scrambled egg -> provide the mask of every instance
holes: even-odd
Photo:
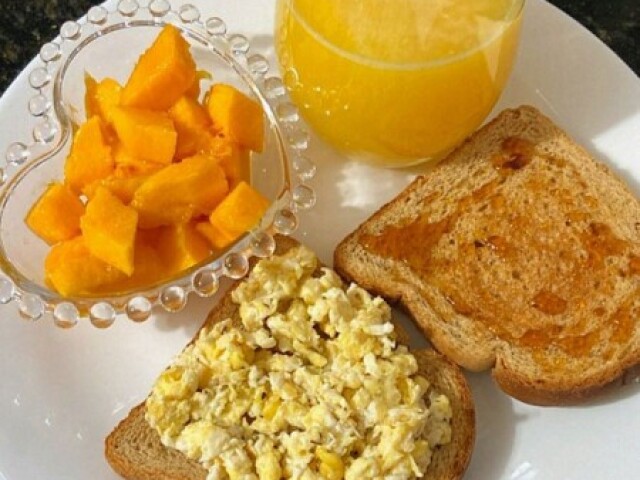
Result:
[[[312,252],[301,246],[284,255],[259,262],[250,275],[232,294],[233,301],[239,305],[239,320],[228,319],[202,331],[194,344],[188,347],[158,379],[146,404],[148,423],[158,431],[163,443],[202,463],[209,471],[208,480],[227,479],[348,479],[410,479],[424,476],[434,447],[451,441],[451,408],[447,397],[430,392],[425,401],[430,384],[418,374],[416,358],[403,346],[396,345],[389,305],[353,284],[346,289],[335,272],[326,268],[314,277],[318,261]]]

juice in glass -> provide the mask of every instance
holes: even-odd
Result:
[[[405,166],[442,157],[479,126],[495,104],[505,85],[512,67],[518,41],[524,0],[278,0],[276,16],[276,47],[285,82],[294,101],[307,121],[321,137],[352,157],[389,166]]]

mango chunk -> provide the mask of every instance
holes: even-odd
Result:
[[[185,93],[185,95],[197,101],[200,96],[201,90],[200,84],[202,80],[212,80],[213,78],[212,74],[203,70],[199,70],[196,72],[196,76],[193,83]]]
[[[210,134],[208,131],[211,122],[206,109],[195,100],[185,95],[178,100],[171,108],[168,113],[174,124],[177,134],[177,142],[175,156],[179,159],[194,155],[200,151],[203,143],[203,138]]]
[[[109,176],[114,171],[114,163],[111,153],[111,149],[103,133],[104,124],[99,116],[93,116],[78,129],[74,137],[70,155],[67,157],[64,168],[65,182],[74,192],[80,192],[84,186],[95,181]]]
[[[143,177],[148,177],[161,169],[158,164],[154,164],[147,162],[143,162],[137,165],[120,165],[116,167],[114,174],[115,177],[120,178],[127,178],[145,176]]]
[[[140,163],[147,163],[133,155],[127,150],[121,142],[116,142],[112,147],[112,153],[114,161],[116,168],[121,165],[136,165]]]
[[[117,165],[114,173],[107,177],[93,182],[87,185],[82,189],[82,193],[89,199],[93,197],[98,187],[102,186],[109,190],[124,203],[128,204],[132,201],[135,191],[154,173],[160,170],[163,167],[158,164],[140,161],[134,164]]]
[[[96,181],[84,187],[82,193],[90,200],[94,197],[97,190],[102,186],[107,189],[114,195],[124,204],[128,204],[132,201],[135,191],[145,182],[149,175],[129,175],[125,176],[117,172],[104,179]]]
[[[85,72],[84,80],[85,86],[85,114],[87,119],[93,116],[98,114],[98,108],[96,96],[97,87],[98,83],[96,79],[91,75],[87,72]]]
[[[86,117],[89,118],[97,114],[106,124],[113,124],[113,111],[120,103],[122,91],[122,86],[115,80],[111,78],[105,78],[98,83],[91,75],[85,73],[85,84],[86,88],[85,103]]]
[[[168,276],[168,272],[159,253],[156,248],[140,235],[137,235],[134,250],[134,271],[132,275],[123,279],[119,282],[108,285],[104,288],[100,288],[101,293],[123,293],[131,290],[150,287],[159,282]]]
[[[203,142],[203,147],[202,152],[214,159],[222,167],[229,182],[230,190],[234,188],[243,180],[249,183],[250,179],[250,166],[251,154],[250,150],[229,142],[226,138],[219,136],[208,136]]]
[[[217,231],[222,232],[234,240],[255,226],[262,217],[268,208],[270,204],[269,200],[245,182],[241,181],[215,209],[210,216],[210,223],[214,226]]]
[[[210,88],[212,76],[209,72],[197,71],[187,40],[176,26],[166,25],[138,61],[124,87],[111,77],[98,80],[85,73],[85,124],[73,125],[73,143],[64,167],[64,182],[49,186],[26,215],[25,224],[53,246],[45,263],[46,280],[63,295],[119,293],[155,285],[203,261],[215,250],[226,248],[261,219],[270,202],[249,185],[251,151],[262,151],[264,139],[264,113],[260,104],[230,85],[218,84]]]
[[[106,188],[100,186],[96,191],[92,199],[88,202],[85,215],[81,219],[81,230],[87,246],[92,255],[129,276],[133,274],[134,264],[134,248],[138,219],[138,214],[136,210],[126,205]]]
[[[197,215],[205,215],[212,211],[228,192],[228,183],[222,169],[215,161],[203,155],[197,155],[185,159],[181,162],[169,165],[148,178],[136,191],[131,205],[139,212],[140,228],[152,228],[158,226],[185,223]]]
[[[177,135],[172,121],[166,113],[134,108],[117,107],[113,112],[114,126],[117,135],[125,149],[134,157],[144,161],[165,164],[170,164],[175,153]]]
[[[114,175],[121,178],[144,175],[149,175],[161,169],[164,165],[160,163],[150,162],[137,158],[130,153],[128,151],[121,142],[117,142],[112,148],[112,153],[115,164],[115,168]]]
[[[126,278],[124,274],[110,265],[92,255],[86,245],[85,240],[81,235],[72,239],[59,243],[52,247],[45,261],[45,274],[47,280],[57,292],[64,296],[76,296],[95,292],[98,287],[120,281]]]
[[[208,241],[197,231],[194,223],[179,224],[162,227],[157,241],[157,247],[164,264],[168,269],[171,274],[176,274],[197,264],[208,257],[211,253],[211,248]]]
[[[210,221],[204,221],[202,222],[198,222],[195,227],[198,233],[199,233],[208,240],[211,245],[217,250],[221,250],[232,243],[235,239],[234,236],[222,230],[210,223]]]
[[[188,44],[175,26],[167,25],[163,29],[152,45],[140,58],[123,90],[121,103],[125,106],[156,110],[165,110],[172,106],[194,83],[196,76],[196,66],[190,53]]]
[[[250,151],[247,149],[235,146],[231,146],[227,154],[220,156],[220,165],[223,169],[230,185],[230,189],[233,189],[242,182],[249,182],[250,178]]]
[[[67,187],[59,183],[52,183],[45,191],[36,202],[28,213],[25,221],[29,228],[37,235],[48,243],[51,244],[70,239],[80,234],[80,218],[84,213],[84,205],[76,195]]]
[[[216,84],[210,90],[207,102],[207,108],[215,129],[231,141],[236,143],[240,146],[258,152],[263,150],[264,137],[263,112],[261,107],[256,101],[252,100],[232,86],[224,84]]]

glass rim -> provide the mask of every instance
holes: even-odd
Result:
[[[384,61],[355,53],[337,46],[328,40],[314,28],[310,26],[306,19],[299,14],[294,6],[295,0],[281,0],[290,6],[293,15],[295,15],[296,19],[314,39],[336,54],[353,62],[365,65],[372,68],[405,71],[424,69],[443,66],[453,63],[472,55],[477,52],[483,49],[501,35],[502,35],[506,28],[522,15],[526,0],[513,0],[511,7],[504,19],[510,21],[501,29],[482,43],[460,53],[455,54],[438,59],[421,62],[402,62]]]

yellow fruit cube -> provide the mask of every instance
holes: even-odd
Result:
[[[51,244],[70,239],[80,234],[80,218],[84,213],[84,205],[76,195],[67,187],[57,182],[49,186],[32,207],[25,220],[30,229],[37,235],[48,243]]]
[[[117,172],[104,179],[96,181],[84,187],[82,193],[90,200],[94,197],[97,190],[102,186],[107,189],[114,195],[124,204],[129,204],[132,200],[136,190],[145,182],[149,175],[131,175],[123,176]]]
[[[250,178],[250,157],[251,153],[248,149],[232,146],[228,154],[220,157],[220,165],[224,170],[230,185],[231,190],[237,186],[242,182],[249,182]]]
[[[201,150],[203,142],[203,138],[211,134],[208,132],[211,122],[206,109],[195,100],[185,95],[178,100],[169,110],[169,116],[173,120],[177,135],[177,143],[175,157],[181,159],[196,154]]]
[[[220,250],[231,244],[235,239],[235,237],[213,225],[208,221],[204,221],[202,222],[198,222],[195,227],[198,232],[209,241],[209,242],[215,249]]]
[[[86,118],[88,119],[93,116],[98,114],[98,110],[99,108],[97,104],[96,94],[98,82],[94,77],[87,72],[85,72],[84,80],[85,86],[85,110]]]
[[[123,165],[117,166],[113,175],[118,178],[125,178],[138,177],[142,176],[147,177],[157,172],[163,168],[161,165],[148,162],[140,162],[139,164]]]
[[[128,276],[132,275],[134,267],[134,248],[138,219],[136,210],[126,205],[106,188],[100,186],[96,191],[92,199],[88,202],[85,215],[81,219],[81,230],[87,246],[92,255],[126,274]]]
[[[136,191],[131,205],[140,213],[140,227],[145,228],[152,228],[158,226],[185,223],[197,215],[206,215],[213,210],[228,192],[228,183],[222,169],[217,163],[202,155],[198,155],[185,159],[179,163],[171,164],[149,177]]]
[[[146,176],[156,172],[165,166],[164,164],[145,161],[138,158],[130,154],[123,145],[122,143],[118,142],[112,147],[112,153],[115,165],[114,177],[123,178]]]
[[[123,280],[126,276],[121,272],[110,265],[95,257],[90,252],[82,235],[60,243],[52,247],[45,261],[45,273],[47,281],[59,293],[64,296],[76,296],[95,292],[99,287]]]
[[[135,108],[118,107],[113,110],[114,127],[117,135],[123,146],[131,156],[144,161],[163,164],[170,164],[175,153],[177,135],[172,121],[166,113]]]
[[[245,182],[241,181],[215,209],[210,216],[210,223],[218,230],[224,232],[230,237],[235,239],[255,226],[262,217],[270,205],[270,201]]]
[[[230,189],[234,188],[242,181],[249,182],[250,178],[250,167],[251,153],[249,149],[243,148],[225,138],[219,135],[217,136],[209,135],[202,140],[202,153],[206,154],[218,162],[225,172],[230,185]]]
[[[189,45],[175,26],[167,25],[163,29],[152,45],[140,58],[122,92],[122,105],[155,110],[165,110],[172,106],[184,93],[192,87],[196,78],[196,67],[189,50]]]
[[[115,80],[111,78],[106,78],[99,82],[86,72],[85,77],[85,84],[86,88],[85,101],[86,117],[90,118],[95,115],[99,115],[105,124],[113,124],[113,111],[120,103],[122,90],[122,86]]]
[[[197,101],[199,97],[201,92],[200,82],[203,80],[212,80],[213,76],[209,72],[201,70],[196,71],[196,77],[193,83],[185,93],[185,95]]]
[[[157,249],[153,246],[141,235],[137,235],[134,250],[134,270],[131,276],[111,285],[106,289],[102,287],[101,292],[122,293],[135,289],[151,287],[166,278],[170,273],[166,267]]]
[[[186,223],[162,227],[158,236],[156,245],[161,258],[168,271],[172,274],[178,273],[191,267],[199,263],[208,257],[211,253],[211,247],[205,238],[197,232],[194,223]]]
[[[131,154],[124,146],[121,142],[116,142],[112,147],[112,153],[114,161],[116,167],[121,166],[144,164],[150,163],[142,160]],[[162,164],[156,164],[154,165],[162,166]]]
[[[263,110],[259,103],[251,99],[232,86],[224,84],[216,84],[210,90],[207,102],[207,108],[215,129],[230,140],[240,146],[258,152],[263,150],[264,137]]]
[[[114,171],[114,163],[109,145],[103,133],[104,124],[99,116],[94,116],[80,126],[75,135],[70,154],[67,158],[64,167],[65,183],[71,187],[73,191],[80,192],[84,186],[95,181],[109,176]]]

